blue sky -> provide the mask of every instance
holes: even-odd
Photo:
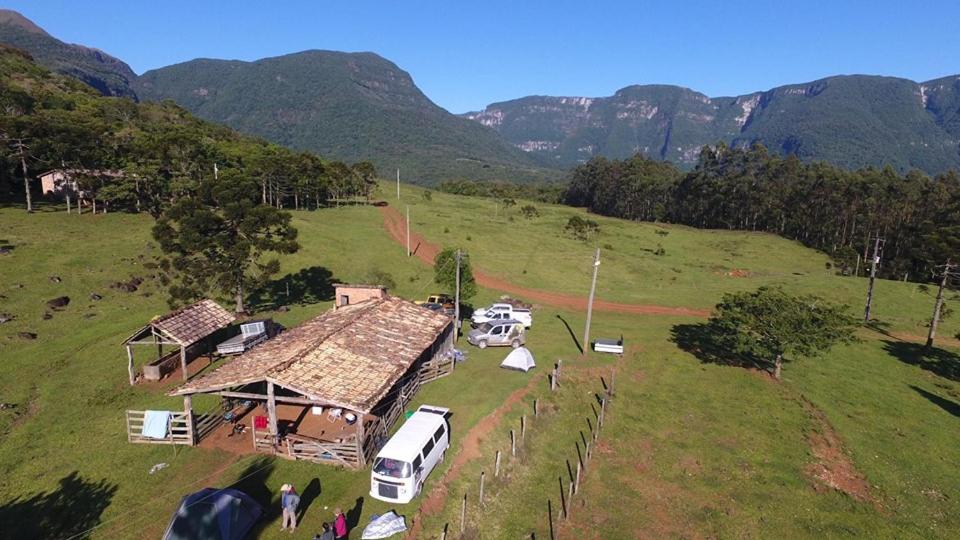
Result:
[[[126,61],[137,73],[199,57],[251,60],[309,49],[377,52],[406,70],[433,101],[455,113],[478,109],[490,103],[533,94],[605,96],[626,85],[656,83],[684,85],[712,96],[733,95],[845,72],[901,76],[919,81],[960,72],[960,0],[915,2],[897,1],[841,1],[742,2],[733,0],[652,2],[606,1],[364,1],[203,1],[28,0],[4,2],[60,39],[99,48]]]

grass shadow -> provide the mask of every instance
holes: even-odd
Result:
[[[960,356],[952,352],[936,347],[926,348],[923,344],[901,341],[883,340],[884,350],[902,362],[907,364],[914,365],[942,377],[955,381],[960,381]]]
[[[727,337],[713,325],[708,323],[684,324],[674,325],[671,329],[671,340],[681,349],[693,355],[703,363],[707,363],[746,368],[767,369],[769,363],[750,354],[733,352],[732,348],[727,344]]]
[[[256,311],[263,311],[275,309],[281,306],[295,304],[303,305],[333,300],[334,296],[334,286],[335,281],[330,270],[320,266],[312,266],[271,281],[251,294],[250,301],[251,308]]]
[[[94,482],[86,480],[75,471],[60,480],[58,487],[48,492],[42,492],[29,496],[19,497],[0,506],[0,538],[88,538],[90,529],[99,524],[102,513],[109,505],[119,486],[104,481]]]
[[[583,345],[579,341],[574,332],[569,324],[561,315],[557,314],[556,317],[562,322],[569,334],[577,349],[580,354],[584,354]]]
[[[956,417],[960,417],[960,403],[942,397],[936,394],[934,394],[916,386],[910,384],[910,388],[912,389],[928,400],[941,408],[945,411]]]

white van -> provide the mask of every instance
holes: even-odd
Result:
[[[371,476],[370,496],[381,501],[397,503],[408,503],[421,492],[424,481],[437,464],[443,461],[446,451],[449,447],[449,427],[445,417],[449,409],[427,405],[421,405],[389,440],[378,453],[374,461]]]

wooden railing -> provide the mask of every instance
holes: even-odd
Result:
[[[128,442],[135,443],[170,444],[193,445],[193,439],[188,421],[187,414],[182,412],[172,412],[167,438],[163,439],[156,439],[142,436],[145,411],[126,410],[126,418]]]
[[[195,416],[195,435],[197,441],[201,441],[210,433],[225,422],[223,414],[211,413]]]
[[[453,356],[447,357],[439,355],[434,359],[425,363],[421,366],[418,372],[419,383],[421,384],[429,382],[451,374],[454,370],[455,363]]]
[[[296,460],[306,460],[318,463],[327,463],[334,462],[352,468],[358,467],[360,463],[355,437],[349,437],[338,443],[326,442],[294,434],[287,434],[284,439],[286,454]]]

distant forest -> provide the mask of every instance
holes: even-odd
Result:
[[[874,234],[883,238],[879,275],[889,278],[929,281],[935,266],[956,255],[960,246],[960,178],[954,170],[932,178],[916,170],[901,176],[891,168],[866,168],[850,171],[825,163],[803,163],[794,156],[778,157],[758,143],[749,148],[732,148],[721,144],[702,148],[696,168],[685,174],[667,162],[655,161],[639,155],[623,160],[594,159],[574,169],[562,201],[568,205],[584,207],[597,214],[641,221],[658,221],[704,228],[772,232],[828,253],[846,272],[853,272],[859,254],[861,275],[868,266],[863,262],[872,254]]]

